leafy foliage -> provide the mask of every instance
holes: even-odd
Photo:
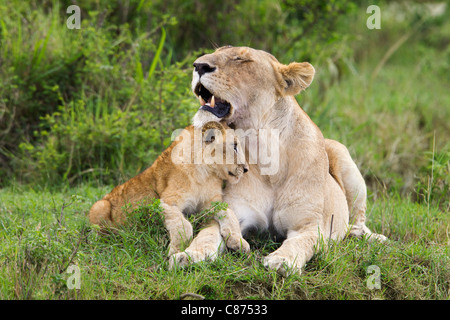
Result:
[[[2,41],[2,58],[0,96],[1,116],[0,171],[6,176],[24,182],[34,181],[41,184],[67,182],[72,184],[84,180],[106,183],[117,182],[117,172],[124,179],[136,174],[151,163],[169,143],[172,131],[188,125],[197,105],[190,92],[191,64],[197,54],[215,45],[232,44],[244,44],[272,51],[290,59],[301,59],[314,56],[320,51],[322,56],[329,56],[333,50],[324,53],[330,42],[344,38],[335,33],[328,33],[335,25],[335,17],[355,7],[339,2],[317,4],[313,1],[285,2],[245,0],[224,2],[198,1],[153,1],[108,2],[103,4],[88,1],[81,5],[82,24],[80,29],[68,29],[65,25],[67,16],[65,9],[71,2],[43,1],[40,5],[11,2],[1,4],[1,12],[14,12],[2,17],[1,29]],[[288,39],[295,45],[287,47]],[[217,15],[202,14],[215,11]],[[312,27],[318,23],[322,28]]]
[[[158,200],[145,202],[129,213],[129,223],[109,235],[99,234],[94,226],[87,226],[85,214],[96,199],[107,190],[84,185],[64,191],[36,191],[30,188],[5,188],[0,191],[0,262],[0,298],[8,299],[180,299],[183,293],[196,293],[210,299],[442,299],[448,298],[450,267],[447,225],[450,217],[434,208],[427,208],[399,197],[390,197],[369,203],[370,228],[387,234],[390,238],[389,243],[371,243],[365,239],[350,238],[338,243],[330,242],[308,262],[301,275],[279,276],[276,272],[265,269],[262,263],[263,257],[276,249],[280,244],[266,235],[260,234],[249,238],[252,249],[249,254],[225,251],[218,259],[174,270],[168,270],[168,236],[161,219],[161,208]],[[372,290],[366,285],[370,274],[366,269],[372,265],[378,266],[380,270],[381,289]],[[70,274],[66,272],[69,265],[76,265],[80,271],[81,289],[70,289],[67,284]],[[193,216],[206,218],[214,210],[227,207],[218,203],[210,210]]]
[[[450,193],[450,150],[448,149],[436,154],[430,151],[428,154],[430,158],[427,165],[423,167],[421,171],[425,173],[419,181],[416,188],[419,196],[419,199],[428,205],[439,205],[448,212],[450,209],[449,197]]]

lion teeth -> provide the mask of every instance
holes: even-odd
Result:
[[[199,101],[202,107],[203,106],[206,104],[206,103],[204,99],[200,96],[199,97]]]
[[[215,98],[216,97],[212,96],[210,104],[210,107],[213,108],[215,107]]]

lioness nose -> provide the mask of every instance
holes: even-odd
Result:
[[[212,72],[216,70],[216,68],[215,67],[211,67],[209,64],[205,63],[194,63],[195,71],[197,71],[200,77],[203,75],[203,74]]]
[[[248,167],[246,166],[245,165],[243,169],[244,173],[248,172]]]

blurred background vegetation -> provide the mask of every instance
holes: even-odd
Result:
[[[145,169],[169,143],[173,130],[187,126],[199,105],[190,91],[192,64],[196,57],[221,45],[249,46],[271,52],[280,62],[309,61],[315,66],[317,74],[311,87],[296,98],[326,136],[346,144],[364,176],[372,193],[395,193],[447,209],[449,205],[450,115],[450,8],[443,2],[407,1],[237,0],[223,1],[197,0],[40,1],[0,1],[0,187],[18,183],[46,187],[87,183],[98,185],[121,183]],[[376,3],[381,8],[381,30],[368,30],[366,7]],[[70,15],[65,11],[72,3],[81,7],[81,29],[69,29],[65,24]]]

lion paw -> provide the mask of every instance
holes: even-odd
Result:
[[[249,253],[250,251],[250,246],[248,242],[244,239],[241,237],[235,237],[229,236],[226,242],[227,247],[232,250],[235,251],[241,251],[245,253]]]
[[[282,255],[272,253],[265,257],[263,262],[264,266],[268,269],[276,270],[278,273],[284,277],[296,272],[301,275],[301,266],[298,266],[293,260],[292,262],[290,258],[281,256]]]
[[[184,252],[180,252],[178,253],[172,254],[169,258],[169,269],[173,269],[175,267],[184,267],[190,264],[190,259],[188,255]]]
[[[169,270],[176,266],[183,267],[187,266],[187,265],[196,263],[207,260],[214,260],[217,256],[216,252],[210,252],[206,250],[194,250],[189,248],[182,252],[176,253],[170,256],[169,265]]]
[[[388,241],[388,238],[385,236],[381,234],[371,233],[369,236],[369,241],[375,241],[384,242]]]
[[[383,242],[387,242],[389,239],[385,236],[381,234],[373,233],[364,225],[354,225],[350,231],[349,235],[350,237],[363,238],[365,237],[370,242],[376,241]]]
[[[180,252],[179,248],[171,245],[169,245],[169,251],[168,253],[169,257],[170,257]]]

